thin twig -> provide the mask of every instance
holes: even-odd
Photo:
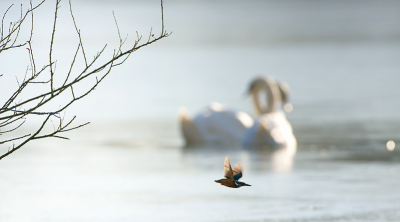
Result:
[[[25,122],[24,120],[22,123],[21,123],[16,127],[10,130],[4,131],[0,131],[0,134],[8,133],[13,131],[21,127]]]
[[[54,38],[55,33],[56,29],[56,27],[57,15],[59,6],[58,6],[61,0],[56,0],[56,6],[55,11],[54,22],[52,34],[50,46],[49,59],[50,62],[48,63],[52,64],[52,53]],[[54,88],[53,83],[54,74],[53,69],[51,64],[50,68],[51,80],[51,91],[53,92]],[[54,96],[53,93],[52,93],[52,96]]]
[[[74,24],[74,26],[79,37],[79,41],[82,49],[82,51],[84,58],[86,66],[88,66],[88,65],[84,49],[82,42],[81,36],[80,34],[80,30],[78,30],[75,20],[74,16],[73,15],[72,9],[71,0],[69,0],[70,9],[70,13]]]
[[[13,141],[24,138],[31,135],[32,134],[28,134],[20,137],[14,138],[8,140],[0,141],[0,144],[3,144],[8,142]]]

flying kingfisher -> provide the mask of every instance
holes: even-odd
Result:
[[[224,179],[216,180],[215,181],[216,183],[220,183],[222,185],[233,188],[238,188],[242,186],[252,186],[243,182],[238,181],[242,176],[242,168],[240,164],[236,164],[233,170],[232,169],[229,161],[229,157],[228,156],[225,158],[224,165]]]

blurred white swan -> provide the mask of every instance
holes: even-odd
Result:
[[[224,107],[222,104],[214,102],[209,106],[205,108],[196,116],[192,119],[185,108],[180,108],[180,120],[181,130],[187,144],[205,143],[226,144],[240,144],[241,140],[247,129],[253,125],[254,120],[247,114],[243,112],[230,110]]]
[[[237,144],[241,143],[245,145],[265,145],[280,146],[285,145],[296,146],[296,140],[293,135],[292,129],[283,112],[276,109],[277,102],[282,101],[284,105],[284,110],[288,112],[292,111],[292,107],[288,100],[288,94],[289,88],[286,83],[277,84],[274,79],[268,77],[266,78],[258,78],[252,81],[249,91],[252,97],[256,112],[259,117],[256,121],[246,113],[238,111],[230,110],[221,104],[215,102],[205,108],[195,117],[191,118],[186,108],[181,108],[179,113],[180,117],[180,125],[182,134],[187,144],[200,144],[204,143],[221,144]],[[267,97],[266,104],[260,103],[259,97],[261,92],[266,92]]]
[[[257,114],[260,115],[254,122],[253,126],[248,129],[242,139],[243,145],[269,145],[275,147],[296,147],[297,143],[290,124],[287,120],[284,113],[276,108],[277,102],[283,101],[284,105],[284,109],[288,112],[292,110],[292,106],[287,101],[288,86],[285,84],[277,84],[273,78],[268,77],[266,78],[258,78],[252,81],[249,90],[250,94],[252,95],[253,101]],[[262,105],[259,101],[259,96],[262,91],[267,92],[267,104]]]

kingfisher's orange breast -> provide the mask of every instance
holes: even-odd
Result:
[[[235,182],[229,179],[222,179],[220,180],[215,180],[216,183],[220,183],[222,185],[233,188],[238,188],[238,186],[234,183]]]

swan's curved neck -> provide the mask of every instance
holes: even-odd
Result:
[[[255,108],[256,112],[258,116],[262,115],[265,111],[262,108],[259,102],[259,98],[258,96],[260,91],[259,89],[257,90],[253,90],[252,92],[252,96],[253,104]]]
[[[251,88],[252,97],[255,108],[258,115],[262,115],[264,113],[270,113],[275,111],[276,109],[276,103],[279,99],[280,94],[279,89],[276,83],[273,79],[269,78],[260,78],[253,81]],[[259,101],[259,95],[261,91],[265,91],[267,94],[267,107],[262,107]]]

